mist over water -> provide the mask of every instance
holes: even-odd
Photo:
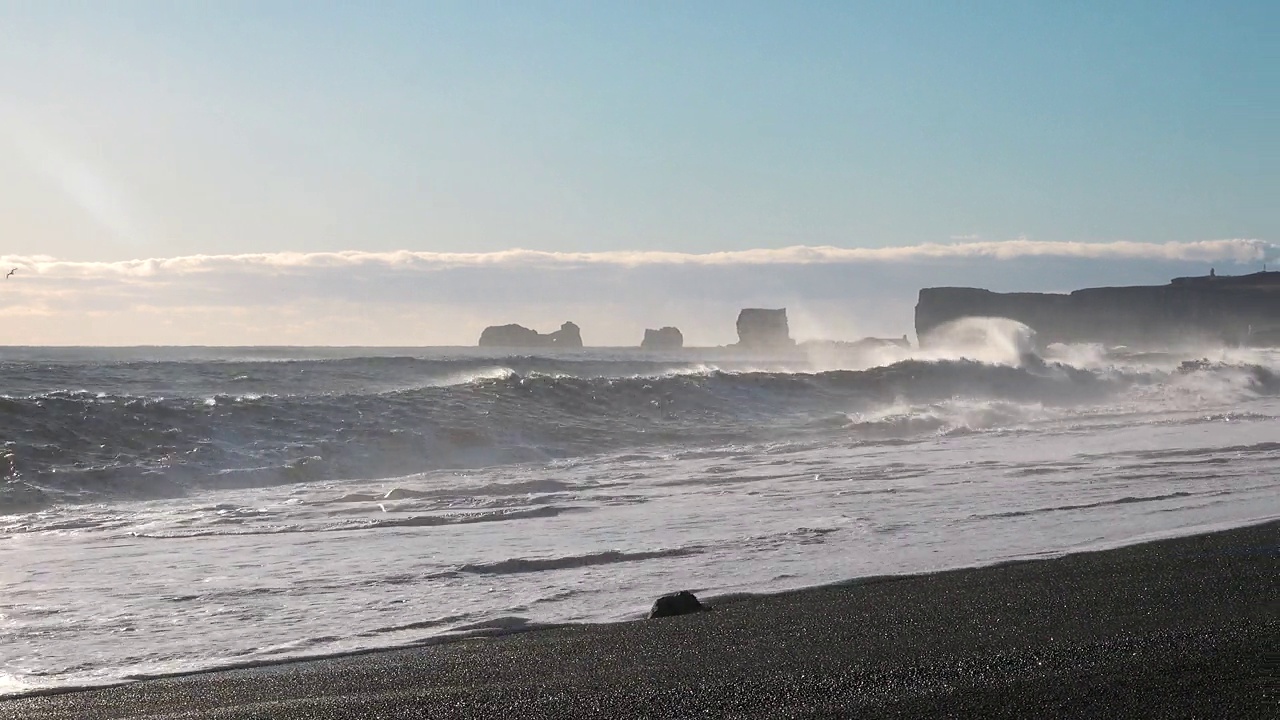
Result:
[[[515,354],[470,349],[6,350],[1,359],[0,539],[7,596],[0,602],[0,693],[498,632],[547,623],[634,618],[658,594],[683,587],[704,594],[771,591],[875,574],[912,572],[1050,554],[1280,516],[1274,427],[1280,412],[1280,355],[1258,350],[1146,353],[1090,346],[1052,346],[1037,354],[1030,329],[1006,320],[977,318],[942,327],[924,349],[811,346],[780,356],[751,356],[717,348],[653,354],[627,350]]]

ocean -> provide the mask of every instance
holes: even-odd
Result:
[[[831,347],[759,357],[721,348],[659,353],[614,349],[505,351],[469,348],[0,348],[0,695],[506,633],[557,623],[606,622],[638,618],[663,593],[686,588],[706,598],[1056,555],[1280,518],[1280,352],[1242,349],[1147,352],[1089,346],[1033,348],[1023,327],[973,320],[977,331],[948,346],[860,351]]]

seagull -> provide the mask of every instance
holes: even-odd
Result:
[[[18,268],[13,268],[6,274],[5,279],[7,279],[11,276],[15,274]]]

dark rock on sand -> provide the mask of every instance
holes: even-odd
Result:
[[[737,320],[736,327],[739,338],[738,347],[751,350],[772,350],[782,348],[793,348],[796,343],[790,338],[786,309],[769,309],[749,308],[741,310]]]
[[[479,347],[532,347],[583,348],[579,326],[571,322],[565,322],[558,331],[544,334],[517,324],[487,327],[482,333],[479,342]]]
[[[683,348],[683,337],[681,331],[675,327],[668,326],[657,330],[651,329],[646,329],[641,345],[641,349],[656,350],[674,350]]]
[[[688,614],[706,610],[706,606],[701,603],[694,594],[688,591],[682,591],[665,595],[656,600],[649,614],[649,618],[656,618]]]
[[[718,602],[715,611],[681,621],[574,625],[476,640],[137,682],[79,692],[33,692],[30,697],[0,699],[0,720],[142,720],[262,718],[298,720],[374,717],[389,720],[520,717],[530,720],[620,718],[1025,718],[1276,719],[1277,691],[1276,573],[1280,550],[1280,522],[1090,553],[913,576],[874,578],[820,588]]]

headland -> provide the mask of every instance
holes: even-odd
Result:
[[[941,325],[966,317],[1001,317],[1021,322],[1034,330],[1040,346],[1056,343],[1101,343],[1113,346],[1148,347],[1191,345],[1275,346],[1280,343],[1280,272],[1271,271],[1239,276],[1209,276],[1175,278],[1168,285],[1088,288],[1064,294],[1042,293],[998,293],[983,289],[963,287],[937,287],[921,289],[915,311],[915,329],[922,345],[928,345],[929,335]]]

